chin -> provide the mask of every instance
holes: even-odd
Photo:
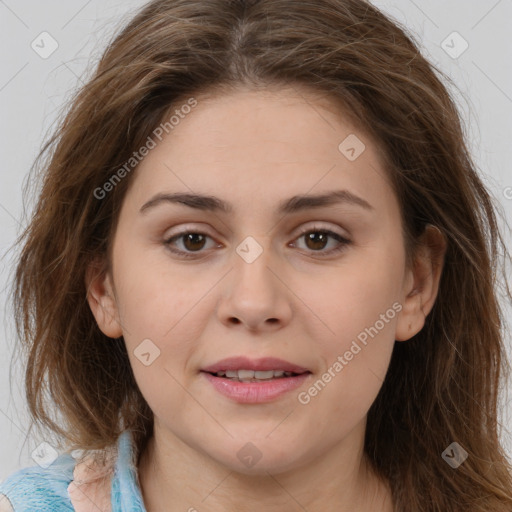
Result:
[[[232,452],[228,447],[224,453],[211,454],[212,457],[231,471],[246,475],[261,476],[268,476],[268,473],[273,474],[279,474],[296,468],[302,464],[298,458],[297,449],[292,446],[284,449],[281,442],[278,450],[269,438],[264,441],[244,441],[239,444],[236,442]]]

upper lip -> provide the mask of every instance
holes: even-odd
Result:
[[[268,357],[257,359],[250,359],[243,356],[233,357],[224,359],[202,369],[202,371],[210,373],[216,373],[220,371],[225,371],[229,370],[233,371],[240,370],[266,371],[273,370],[281,370],[296,373],[302,373],[311,372],[306,368],[304,368],[297,365],[278,358]]]

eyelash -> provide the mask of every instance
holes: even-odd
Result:
[[[334,249],[327,251],[319,251],[309,250],[313,253],[318,253],[321,257],[325,257],[339,253],[345,250],[347,246],[351,244],[351,241],[332,231],[325,229],[315,227],[309,228],[303,231],[297,236],[295,240],[299,239],[309,233],[320,233],[328,235],[329,238],[333,238],[341,244]],[[194,257],[204,251],[201,250],[193,252],[189,252],[175,249],[170,246],[174,241],[179,239],[186,235],[190,234],[203,235],[209,238],[211,237],[205,233],[192,230],[187,230],[176,234],[164,241],[164,245],[172,252],[179,255],[184,258],[194,258]]]

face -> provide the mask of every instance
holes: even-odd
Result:
[[[406,268],[399,205],[383,170],[374,141],[356,129],[335,105],[296,88],[261,92],[243,89],[225,96],[196,98],[198,103],[143,159],[125,198],[113,242],[112,275],[106,277],[102,310],[110,309],[115,319],[109,322],[96,307],[95,315],[105,334],[124,337],[136,381],[155,416],[155,423],[162,431],[221,464],[241,472],[282,471],[303,465],[342,445],[354,433],[364,431],[366,416],[383,382],[395,341],[406,337],[406,300],[413,283]],[[263,358],[277,358],[308,372],[298,377],[275,377],[272,381],[244,383],[211,376],[203,370],[230,357],[246,357],[249,361],[236,363],[241,370],[265,362]],[[203,202],[175,202],[163,196],[177,193],[207,196],[227,205],[225,209],[198,208]],[[299,201],[306,196],[321,196],[339,192],[333,201]],[[285,363],[271,362],[264,369],[282,370]],[[245,455],[262,457],[252,468]]]

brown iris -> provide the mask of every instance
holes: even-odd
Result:
[[[205,236],[201,234],[197,233],[189,233],[183,236],[184,242],[183,240],[184,245],[187,250],[194,251],[199,250],[203,248],[205,243]]]
[[[329,237],[328,234],[321,232],[312,232],[305,235],[306,245],[308,245],[308,248],[315,250],[322,249],[326,246],[327,241]],[[312,242],[314,246],[313,247],[308,244],[308,242]],[[316,245],[320,243],[320,246]]]

